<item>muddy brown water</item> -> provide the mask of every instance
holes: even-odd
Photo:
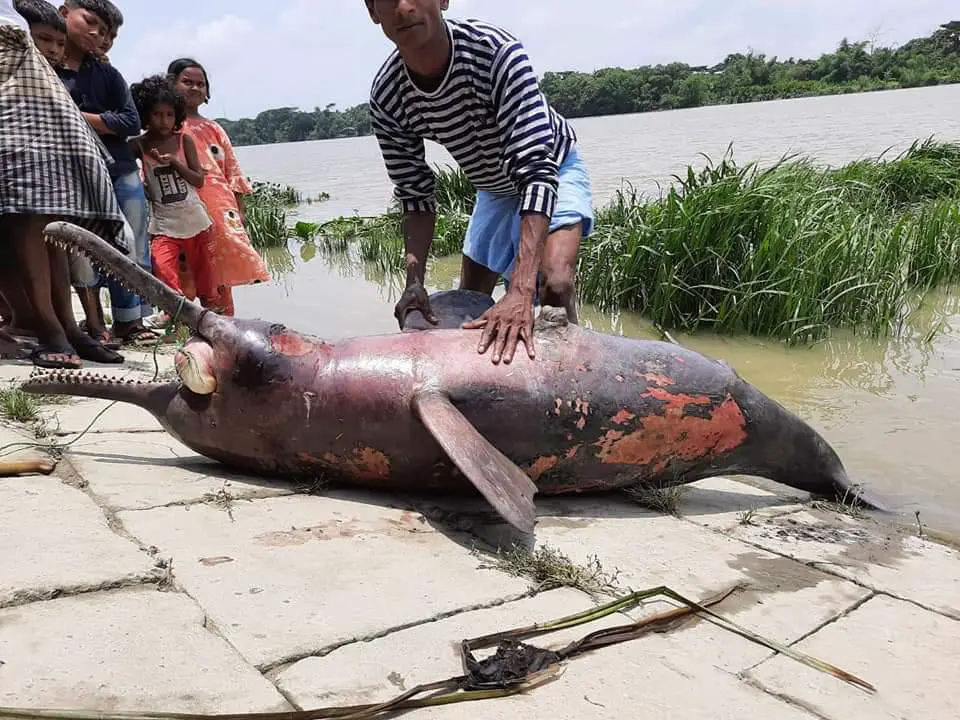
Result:
[[[926,300],[902,338],[877,341],[842,332],[815,346],[788,349],[778,342],[758,338],[674,335],[679,342],[731,364],[745,378],[816,426],[838,451],[852,477],[877,489],[911,520],[917,510],[924,525],[954,536],[960,535],[960,457],[954,444],[960,432],[960,292],[947,288]],[[603,204],[624,178],[641,191],[652,192],[689,164],[703,164],[698,152],[718,160],[731,142],[736,160],[770,162],[789,152],[801,152],[830,165],[907,147],[914,139],[935,135],[942,140],[960,141],[960,85],[581,120],[574,121],[592,178],[596,205]],[[292,241],[288,253],[266,253],[277,278],[274,283],[235,290],[238,314],[282,321],[294,328],[330,339],[397,331],[392,312],[399,286],[359,263],[313,256]],[[294,185],[306,196],[329,192],[329,201],[301,206],[293,219],[319,221],[345,214],[378,214],[388,204],[391,191],[373,138],[350,139],[238,148],[243,169],[252,178]],[[630,313],[605,314],[586,306],[581,322],[599,331],[646,337],[657,336],[647,321]],[[459,258],[436,260],[427,278],[433,290],[454,288],[459,280]],[[452,163],[439,147],[428,143],[429,162]],[[936,325],[942,329],[930,342],[925,337]]]

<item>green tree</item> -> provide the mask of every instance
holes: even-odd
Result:
[[[912,39],[898,48],[878,47],[869,42],[852,42],[842,38],[835,50],[818,58],[781,60],[750,52],[729,54],[714,67],[692,67],[681,62],[632,68],[606,68],[587,73],[570,71],[545,73],[540,83],[544,93],[558,111],[570,118],[640,112],[711,105],[960,82],[960,20],[941,24],[930,36]],[[236,120],[218,119],[236,145],[245,145],[370,135],[372,131],[367,104],[361,104],[341,110],[330,104],[307,112],[290,107],[265,110],[255,117]]]

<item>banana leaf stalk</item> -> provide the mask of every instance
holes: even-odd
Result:
[[[420,685],[384,703],[321,708],[308,710],[258,713],[226,713],[218,714],[134,711],[101,712],[92,710],[0,708],[0,720],[371,720],[398,711],[505,697],[530,692],[562,675],[562,662],[577,655],[610,645],[635,639],[647,633],[669,629],[697,614],[750,640],[782,653],[812,667],[874,692],[872,685],[829,664],[759,636],[714,613],[709,608],[720,603],[738,589],[738,585],[698,602],[689,600],[664,586],[632,593],[605,605],[545,623],[518,628],[462,641],[461,656],[465,670],[464,674],[442,681]],[[523,644],[523,640],[595,621],[636,606],[641,602],[661,595],[680,602],[683,606],[646,617],[634,623],[603,629],[590,634],[558,651],[549,651]],[[498,646],[496,655],[481,661],[473,657],[473,650]],[[427,697],[416,696],[435,693]]]

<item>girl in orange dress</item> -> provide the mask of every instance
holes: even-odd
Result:
[[[216,240],[214,257],[210,258],[208,265],[216,296],[211,299],[212,309],[230,316],[234,315],[232,286],[264,282],[271,279],[266,265],[251,243],[245,227],[243,196],[252,192],[252,188],[240,169],[230,139],[219,124],[199,115],[199,107],[208,101],[210,87],[205,70],[200,64],[188,57],[172,61],[167,72],[186,103],[187,118],[183,125],[183,131],[190,134],[196,144],[201,165],[206,173],[204,186],[197,190],[213,221]],[[192,300],[196,292],[190,293],[190,278],[185,278],[184,286]]]

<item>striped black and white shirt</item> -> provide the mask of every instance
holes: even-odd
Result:
[[[477,189],[501,195],[520,195],[520,212],[536,212],[552,216],[556,202],[559,168],[578,138],[569,123],[551,107],[542,92],[530,60],[521,42],[505,30],[479,20],[445,20],[452,47],[452,58],[443,81],[435,92],[423,92],[413,83],[398,52],[394,51],[377,73],[372,85],[369,103],[373,129],[403,212],[435,212],[435,177],[425,158],[424,139],[429,139],[445,147]]]

